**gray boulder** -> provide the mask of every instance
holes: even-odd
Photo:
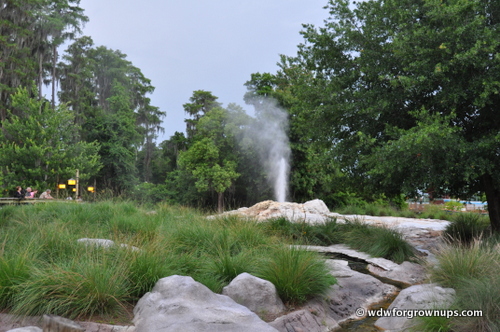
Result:
[[[232,280],[230,284],[223,288],[222,294],[228,296],[238,303],[248,308],[252,311],[260,316],[276,315],[286,310],[286,308],[277,293],[276,288],[271,282],[254,276],[247,273],[242,273]]]
[[[402,310],[415,309],[447,309],[453,303],[455,292],[452,288],[443,288],[435,284],[424,284],[422,285],[415,285],[401,291],[394,301],[389,307],[388,310],[398,310],[400,313]],[[376,321],[375,326],[383,330],[396,331],[406,331],[416,324],[416,319],[407,315],[397,317],[397,313],[391,317],[381,317]]]
[[[134,322],[137,332],[148,332],[152,331],[163,332],[201,332],[205,331],[222,332],[252,332],[256,331],[263,332],[277,332],[274,328],[260,319],[255,313],[226,296],[213,293],[205,286],[195,281],[190,277],[174,275],[159,280],[151,292],[146,293],[139,301],[134,309]]]
[[[22,327],[9,330],[6,332],[42,332],[44,331],[40,328],[35,326],[29,326],[25,327]]]

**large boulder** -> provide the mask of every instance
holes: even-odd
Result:
[[[225,212],[223,215],[236,215],[259,221],[264,221],[275,218],[284,217],[293,222],[305,222],[313,224],[321,224],[340,215],[335,213],[331,213],[325,203],[322,200],[316,199],[302,204],[289,202],[278,202],[269,200],[258,203],[249,208],[241,208],[237,210]]]
[[[409,309],[415,310],[424,309],[447,309],[453,303],[455,292],[452,288],[443,288],[435,284],[423,284],[421,285],[415,285],[402,290],[387,310],[398,310],[399,313]],[[408,315],[404,315],[392,314],[392,317],[381,317],[376,321],[375,326],[383,330],[398,331],[406,331],[416,324],[415,318]]]
[[[230,284],[223,288],[222,294],[228,296],[238,303],[248,308],[252,311],[256,313],[261,317],[277,315],[286,310],[285,306],[277,293],[276,288],[271,282],[254,276],[247,273],[242,273],[232,280]]]
[[[134,322],[137,332],[200,332],[204,331],[225,332],[252,332],[256,331],[263,332],[278,331],[263,321],[254,313],[247,308],[237,303],[227,296],[213,293],[205,286],[195,281],[190,277],[174,275],[169,277],[163,278],[158,281],[151,292],[146,293],[139,301],[134,309]]]

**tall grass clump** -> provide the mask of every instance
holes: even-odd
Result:
[[[13,305],[14,300],[18,295],[19,287],[17,287],[29,278],[30,274],[31,262],[26,253],[20,253],[19,255],[11,257],[0,256],[0,309],[11,309]]]
[[[71,264],[52,264],[32,269],[30,278],[17,286],[19,290],[13,305],[13,312],[17,314],[38,316],[44,314],[53,314],[71,318],[81,318],[97,314],[102,315],[119,315],[124,312],[125,304],[129,298],[129,285],[125,266],[113,264],[109,261],[104,261],[97,259],[82,259],[77,256]]]
[[[451,242],[459,242],[463,244],[468,244],[472,242],[475,238],[482,236],[484,232],[488,229],[489,223],[488,218],[481,215],[477,213],[456,213],[451,219],[451,223],[444,229],[443,236]]]
[[[284,217],[278,217],[270,220],[262,225],[267,233],[278,236],[283,237],[295,242],[312,245],[323,245],[328,246],[339,242],[340,241],[336,219],[329,219],[323,224],[310,224],[306,222],[292,222]]]
[[[455,302],[451,308],[459,311],[466,310],[479,310],[483,313],[481,317],[452,317],[445,327],[457,332],[474,331],[483,332],[500,331],[500,277],[498,273],[500,269],[500,251],[497,243],[475,239],[470,244],[448,245],[442,248],[437,256],[439,264],[429,269],[432,281],[437,282],[446,287],[453,287],[456,292]],[[420,325],[428,330],[428,321],[423,320]]]
[[[437,258],[439,263],[436,268],[430,270],[432,280],[441,284],[446,287],[454,287],[459,284],[464,280],[479,279],[497,274],[500,268],[500,251],[495,246],[485,245],[477,239],[469,245],[457,245],[453,246],[449,245],[441,249]]]
[[[365,224],[358,220],[348,221],[341,226],[344,232],[343,236],[346,244],[355,249],[363,251],[375,257],[382,257],[393,261],[397,263],[401,263],[406,260],[411,260],[416,258],[416,251],[409,243],[405,241],[402,234],[396,230],[388,228],[369,225]]]
[[[296,248],[281,247],[277,247],[268,259],[268,261],[259,268],[257,275],[262,278],[272,282],[275,286],[279,295],[284,302],[295,303],[299,304],[304,302],[309,298],[326,293],[332,285],[336,284],[336,279],[330,274],[323,260],[319,258],[317,253],[311,252]]]

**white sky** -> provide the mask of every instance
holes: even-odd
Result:
[[[150,97],[154,106],[167,113],[162,125],[165,129],[165,134],[159,136],[158,142],[168,139],[176,131],[185,132],[185,115],[182,105],[188,102],[194,90],[211,91],[224,106],[234,102],[249,111],[249,106],[244,104],[243,96],[246,91],[244,83],[249,80],[252,73],[262,72],[276,73],[280,54],[295,55],[299,44],[304,40],[300,34],[302,23],[310,23],[320,27],[329,14],[323,7],[327,4],[327,0],[122,0],[81,0],[80,7],[84,9],[89,21],[85,26],[83,34],[91,37],[95,45],[121,51],[134,66],[139,68],[156,89]]]

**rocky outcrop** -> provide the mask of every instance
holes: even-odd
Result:
[[[163,278],[158,281],[151,292],[145,294],[139,301],[134,309],[134,322],[137,332],[148,332],[152,331],[163,332],[196,332],[200,331],[237,332],[274,332],[278,331],[263,321],[253,312],[226,296],[213,293],[205,286],[195,281],[190,277],[174,275],[169,277]]]
[[[271,282],[254,276],[247,273],[242,273],[232,280],[230,284],[223,288],[222,294],[228,296],[238,303],[246,307],[261,317],[271,316],[275,316],[285,311],[285,306],[277,293],[276,288]]]
[[[298,203],[267,201],[260,202],[249,208],[241,208],[237,210],[226,212],[221,215],[237,215],[259,221],[263,221],[275,218],[284,217],[293,222],[305,222],[313,224],[323,223],[326,221],[339,216],[339,214],[331,213],[325,203],[322,200],[316,199],[302,204]]]
[[[402,290],[387,310],[390,312],[392,310],[397,310],[401,313],[409,309],[447,309],[453,303],[455,292],[452,288],[443,288],[435,284],[423,284],[421,285],[416,285]],[[417,323],[416,319],[408,314],[404,315],[393,314],[389,317],[383,317],[378,319],[374,325],[380,329],[397,332],[398,331],[406,331],[408,330]]]

